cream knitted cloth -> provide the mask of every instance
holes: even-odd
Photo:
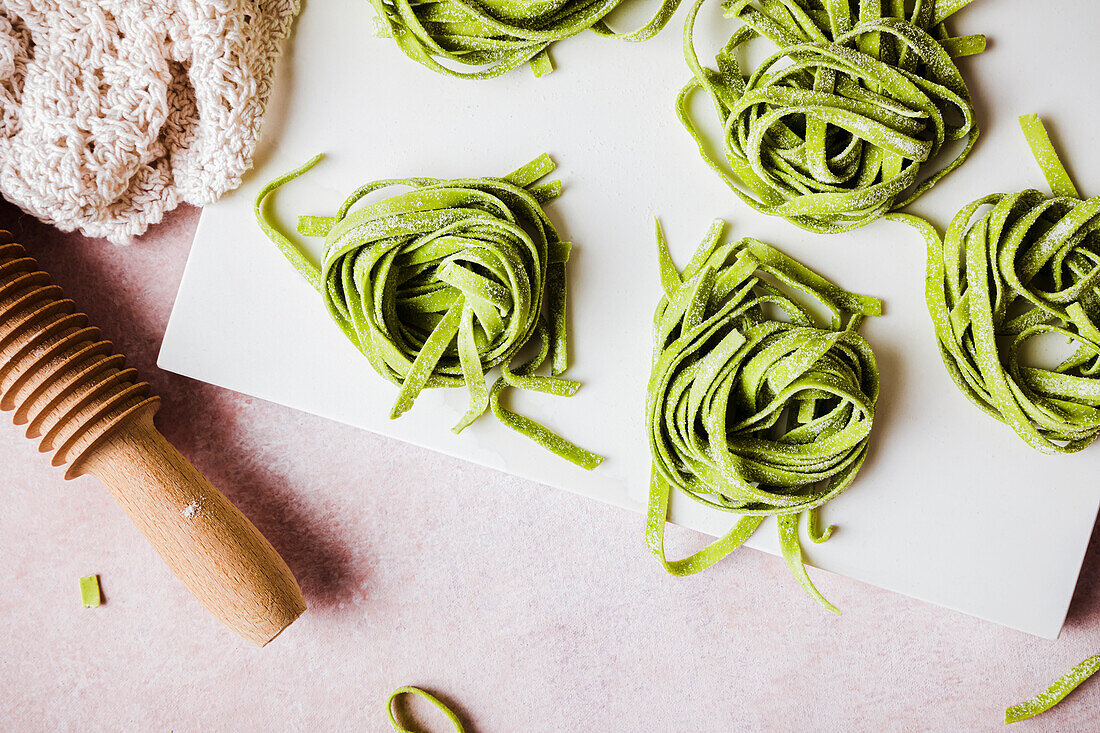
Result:
[[[27,212],[66,231],[78,229],[86,235],[122,243],[143,232],[181,202],[206,205],[237,185],[250,165],[281,42],[288,34],[300,0],[0,0],[0,194]]]

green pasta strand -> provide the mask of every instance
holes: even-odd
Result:
[[[877,364],[868,342],[856,332],[865,317],[882,314],[879,300],[845,291],[763,242],[748,237],[734,244],[722,243],[723,223],[717,220],[685,270],[676,269],[659,225],[656,230],[663,296],[655,312],[655,352],[649,385],[646,417],[653,463],[646,531],[647,545],[672,575],[689,575],[707,568],[740,546],[769,515],[777,515],[780,543],[786,563],[805,591],[832,612],[840,612],[816,590],[805,570],[798,533],[800,515],[808,512],[811,541],[825,542],[834,528],[821,529],[816,509],[843,491],[854,479],[866,456],[879,388]],[[672,488],[705,505],[741,517],[727,535],[687,558],[669,561],[664,552],[664,532]],[[799,303],[798,297],[809,297],[829,311],[829,322]]]
[[[503,178],[441,180],[430,178],[387,179],[368,183],[350,194],[333,217],[301,216],[297,229],[301,235],[325,237],[323,261],[319,268],[266,216],[265,203],[270,193],[314,167],[321,155],[266,185],[254,201],[258,223],[294,267],[322,296],[332,318],[378,373],[400,387],[390,416],[395,419],[411,408],[422,389],[463,386],[469,393],[469,408],[454,429],[458,433],[490,409],[501,422],[584,469],[596,468],[603,458],[569,442],[538,423],[508,410],[501,401],[509,387],[571,397],[580,384],[560,377],[567,367],[566,269],[571,244],[561,241],[540,205],[560,194],[560,182],[536,184],[556,167],[545,154]],[[366,196],[393,186],[410,189],[363,205]],[[518,352],[533,343],[536,353],[526,362],[515,364]],[[490,390],[485,383],[485,373],[499,366],[501,374]],[[549,375],[537,372],[547,363]]]
[[[921,231],[927,243],[926,299],[945,367],[961,391],[983,411],[1010,426],[1029,446],[1046,453],[1078,451],[1100,436],[1100,218],[1100,197],[1081,200],[1037,115],[1026,115],[1019,121],[1055,196],[1032,189],[1012,194],[991,194],[967,205],[954,218],[943,236],[927,221],[908,215],[891,215]],[[1030,344],[1053,340],[1071,345],[1065,358],[1056,366],[1036,362]]]
[[[716,56],[717,69],[701,65],[694,44],[695,21],[706,0],[697,0],[687,16],[684,32],[684,54],[694,77],[680,92],[676,106],[682,123],[696,141],[705,160],[746,204],[765,214],[780,216],[802,228],[819,233],[848,232],[909,204],[965,160],[979,136],[970,94],[953,58],[984,51],[985,36],[951,37],[943,21],[971,1],[917,0],[908,13],[902,0],[726,0],[721,7],[741,24]],[[721,143],[729,170],[710,153],[711,144],[692,111],[691,102],[698,90],[706,93],[724,130]],[[778,49],[746,76],[738,61],[743,46],[759,36],[767,39]]]
[[[464,729],[458,716],[444,703],[429,692],[413,686],[403,686],[394,691],[390,696],[387,702],[387,711],[390,723],[396,733],[416,733],[402,726],[397,720],[394,707],[396,700],[404,695],[416,695],[425,699],[443,713],[452,724],[456,733],[464,733]]]
[[[1013,706],[1005,710],[1005,725],[1025,720],[1045,712],[1049,710],[1061,701],[1078,686],[1100,670],[1100,654],[1096,654],[1082,661],[1059,679],[1045,691],[1025,702]]]
[[[682,0],[662,0],[651,18],[635,31],[617,34],[605,22],[605,17],[622,4],[620,0],[369,0],[375,10],[379,35],[393,38],[408,57],[437,72],[464,79],[486,79],[501,75],[527,62],[536,76],[542,76],[554,70],[548,49],[553,42],[590,30],[601,36],[628,41],[644,41],[656,35],[670,20]],[[482,67],[475,71],[460,71],[461,66]]]

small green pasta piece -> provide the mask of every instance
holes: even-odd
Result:
[[[96,608],[100,606],[102,598],[98,575],[94,575],[79,578],[79,583],[83,608]]]
[[[444,714],[453,725],[456,733],[464,733],[464,729],[458,716],[444,703],[428,692],[414,686],[403,686],[393,692],[387,702],[387,711],[390,723],[396,733],[415,733],[414,731],[404,728],[397,720],[394,708],[395,701],[402,695],[410,694],[419,696],[427,700]]]
[[[860,227],[912,202],[965,160],[979,136],[970,94],[953,58],[984,51],[985,36],[951,37],[943,22],[971,0],[918,0],[907,16],[903,0],[725,0],[724,13],[742,23],[717,55],[717,70],[702,65],[694,46],[695,18],[707,0],[697,0],[687,16],[684,33],[684,54],[694,77],[680,92],[676,106],[682,123],[695,140],[704,158],[743,202],[765,214],[779,216],[804,229],[820,233],[842,233]],[[723,128],[722,144],[731,175],[709,151],[710,144],[690,108],[695,91],[706,92]],[[746,76],[737,59],[744,45],[757,37],[767,38],[778,50]],[[952,156],[943,148],[964,139]]]
[[[648,392],[646,420],[653,463],[646,531],[647,545],[671,575],[688,575],[704,570],[740,546],[770,514],[778,517],[780,546],[790,570],[806,592],[834,614],[840,612],[817,591],[806,572],[798,535],[800,515],[808,513],[809,535],[814,543],[827,540],[834,527],[821,530],[816,510],[851,485],[866,456],[879,388],[877,363],[868,342],[856,332],[865,317],[882,314],[879,300],[845,291],[763,242],[748,237],[734,244],[721,243],[724,223],[716,221],[683,273],[674,265],[659,223],[656,230],[663,296],[655,313],[655,351]],[[664,552],[664,533],[672,487],[708,507],[742,516],[728,534],[687,558],[669,561]],[[797,296],[813,298],[831,314],[828,322],[796,301]]]
[[[622,4],[623,0],[447,0],[369,0],[375,10],[378,35],[392,38],[408,57],[439,73],[466,79],[486,79],[501,75],[527,62],[537,78],[554,70],[548,49],[553,42],[590,30],[601,36],[634,42],[648,40],[665,27],[682,0],[663,0],[650,20],[632,32],[616,33],[605,22],[605,17]],[[455,69],[453,65],[483,67],[478,70],[466,72]]]
[[[397,418],[409,409],[423,388],[467,388],[470,408],[453,429],[459,432],[490,410],[502,423],[579,466],[592,470],[603,458],[569,442],[538,423],[507,409],[501,399],[509,387],[571,397],[581,385],[560,377],[567,367],[566,270],[571,244],[561,241],[540,205],[560,194],[560,182],[535,183],[555,169],[555,163],[545,154],[505,177],[446,180],[419,178],[377,180],[360,187],[345,200],[334,217],[301,216],[298,233],[325,238],[323,261],[319,269],[265,214],[265,201],[272,192],[313,168],[321,155],[264,186],[255,199],[256,221],[294,267],[321,294],[333,320],[379,374],[400,387],[390,418]],[[355,208],[369,193],[401,185],[410,190]],[[535,356],[517,365],[516,355],[529,344],[537,346]],[[485,373],[499,366],[501,376],[487,389]],[[549,363],[549,376],[536,372]]]
[[[1066,696],[1100,669],[1100,654],[1096,654],[1082,661],[1059,679],[1045,691],[1025,702],[1013,706],[1005,710],[1005,725],[1025,720],[1045,712],[1049,710],[1063,700]]]
[[[1100,196],[1082,201],[1059,159],[1039,118],[1034,114],[1019,118],[1026,138],[1055,196],[1032,189],[1012,194],[992,194],[968,204],[955,216],[942,238],[932,224],[911,215],[895,214],[890,217],[910,224],[923,234],[927,245],[926,299],[944,364],[959,389],[980,409],[1011,427],[1028,444],[1043,453],[1077,452],[1100,436],[1100,230]],[[1057,366],[1043,367],[1030,358],[1028,345],[1037,339],[1053,337],[1072,346],[1074,351]]]

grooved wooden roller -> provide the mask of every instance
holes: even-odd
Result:
[[[0,409],[14,412],[15,424],[27,426],[27,437],[40,440],[40,451],[54,453],[53,465],[67,465],[66,479],[90,473],[100,479],[180,580],[213,615],[243,637],[263,647],[306,610],[302,593],[290,570],[265,537],[162,436],[152,422],[161,401],[125,361],[76,308],[7,231],[0,231]]]

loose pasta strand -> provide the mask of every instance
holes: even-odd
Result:
[[[1048,689],[1029,700],[1006,709],[1005,714],[1005,725],[1025,720],[1050,710],[1081,684],[1100,670],[1100,654],[1096,654],[1082,661],[1051,685]]]
[[[464,733],[464,728],[458,716],[443,702],[429,692],[414,686],[403,686],[394,691],[387,700],[387,712],[390,723],[396,733],[416,733],[406,728],[398,722],[395,712],[395,703],[402,695],[416,695],[426,700],[443,713],[452,724],[456,733]]]

